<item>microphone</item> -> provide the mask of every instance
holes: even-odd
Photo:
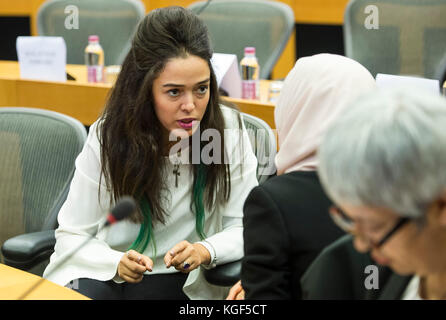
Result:
[[[199,10],[196,14],[197,16],[201,14],[207,7],[210,3],[211,1],[212,0],[207,0],[207,1]]]
[[[93,236],[91,235],[75,248],[66,256],[61,260],[55,264],[54,268],[47,274],[47,277],[51,275],[56,270],[64,264],[79,250],[83,247],[90,241],[95,238],[97,234],[105,228],[128,217],[136,211],[137,206],[135,202],[131,197],[127,196],[123,196],[117,203],[107,216],[106,222],[101,225]],[[38,281],[21,296],[17,300],[22,300],[28,296],[32,292],[46,280],[43,277]]]

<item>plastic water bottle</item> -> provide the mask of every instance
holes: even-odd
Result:
[[[87,67],[87,78],[88,82],[104,82],[104,52],[102,48],[99,43],[99,36],[95,35],[91,35],[88,39],[88,45],[85,50],[85,63]]]
[[[260,90],[259,83],[259,79],[260,67],[257,59],[255,53],[255,47],[246,47],[244,50],[244,57],[240,63],[241,68],[242,88],[242,99],[259,99],[259,94]]]

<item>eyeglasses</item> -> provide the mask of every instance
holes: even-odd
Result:
[[[354,235],[358,235],[357,231],[357,227],[356,223],[352,220],[340,209],[338,207],[332,206],[329,210],[330,215],[336,225],[346,232]],[[368,239],[370,246],[374,248],[378,248],[385,244],[389,239],[393,235],[402,227],[411,220],[406,217],[400,217],[395,225],[390,231],[385,234],[381,240],[377,242],[370,239]],[[364,238],[363,236],[360,237]]]

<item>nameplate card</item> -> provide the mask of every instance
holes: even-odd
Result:
[[[61,37],[48,37],[34,36],[36,37],[18,36],[16,42],[17,54],[19,62],[20,72],[20,78],[25,79],[51,81],[66,81],[66,45],[64,39]]]
[[[237,56],[234,54],[230,54],[214,53],[211,59],[211,62],[217,79],[217,83],[219,87],[228,93],[229,97],[236,98],[241,98],[242,94],[242,88],[240,72],[239,72]]]

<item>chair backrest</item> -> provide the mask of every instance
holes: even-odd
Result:
[[[37,24],[38,34],[42,36],[60,36],[64,38],[67,48],[67,63],[72,64],[84,64],[84,52],[85,48],[88,44],[88,35],[99,35],[101,45],[104,50],[105,56],[105,65],[121,65],[131,46],[131,40],[137,25],[145,14],[145,8],[142,2],[138,0],[48,0],[39,8],[37,16]],[[70,24],[74,18],[78,18],[78,23],[77,28],[71,28]],[[74,6],[79,14],[76,16],[70,16],[70,10]],[[67,29],[66,21],[69,24]]]
[[[256,1],[250,0],[221,0],[217,1],[213,1],[198,15],[208,27],[214,52],[219,53],[227,53],[236,54],[239,62],[244,57],[244,48],[248,46],[252,46],[256,47],[256,55],[259,61],[260,67],[260,77],[264,79],[268,78],[275,64],[279,58],[291,34],[295,24],[293,10],[287,5],[279,2],[260,0]],[[206,1],[202,1],[191,4],[189,7],[192,11],[198,13],[206,3]]]
[[[436,72],[435,79],[439,79],[440,89],[443,90],[443,85],[446,81],[446,53],[445,51],[445,55],[441,62],[438,65],[436,69]],[[446,93],[444,93],[445,94],[446,96]]]
[[[377,73],[415,75],[433,79],[437,79],[436,70],[438,65],[445,55],[446,51],[446,0],[351,0],[346,9],[344,23],[345,55],[363,64],[375,77]]]
[[[30,108],[8,107],[1,107],[0,113],[0,246],[6,240],[16,235],[38,231],[47,228],[55,228],[55,225],[48,225],[48,214],[52,211],[59,211],[54,206],[60,206],[61,198],[66,197],[66,192],[73,175],[75,167],[75,159],[82,149],[87,136],[86,128],[78,121],[70,117],[52,111]]]
[[[257,158],[258,163],[257,172],[257,177],[259,184],[263,182],[276,172],[274,160],[277,150],[276,138],[272,129],[266,122],[261,119],[249,114],[241,113],[242,119],[248,134],[252,148]]]

